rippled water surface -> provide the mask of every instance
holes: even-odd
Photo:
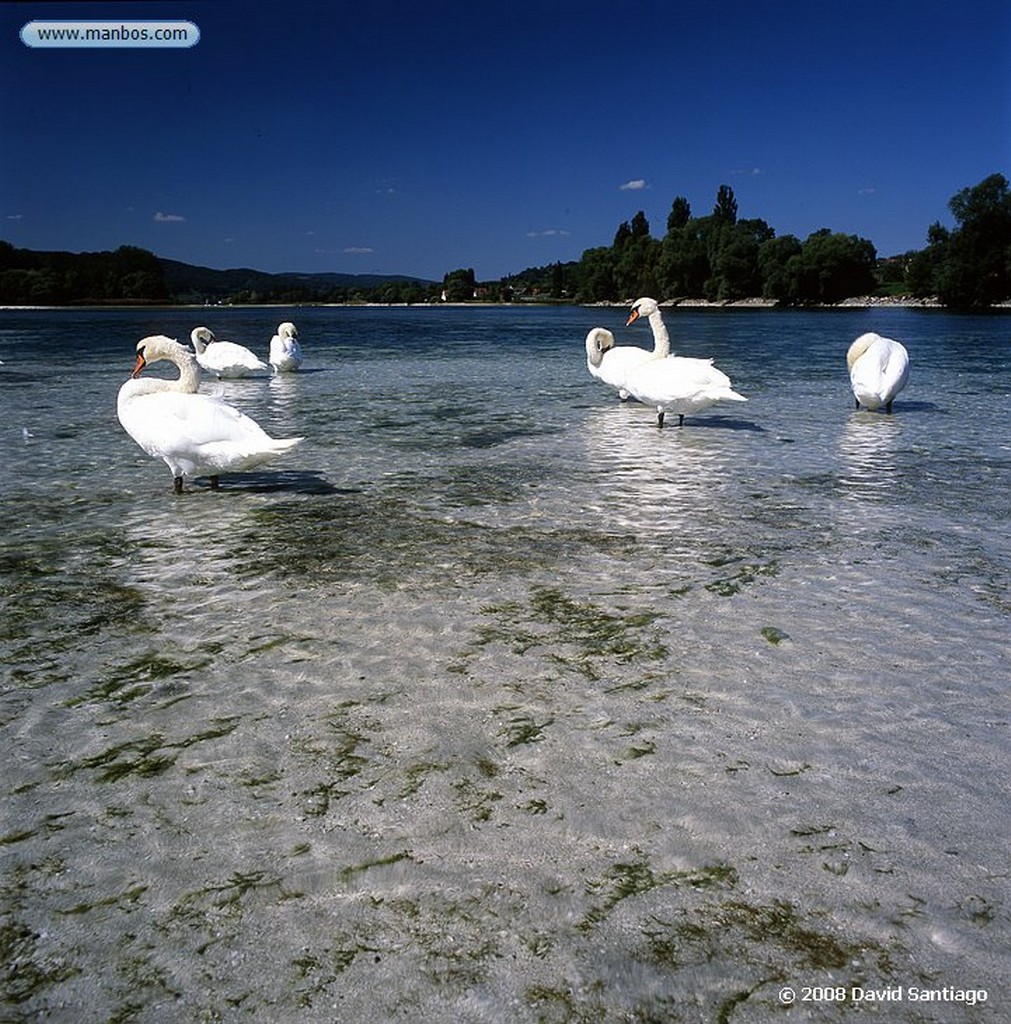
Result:
[[[650,344],[646,328],[625,330],[622,309],[13,310],[0,312],[0,535],[3,1020],[105,1021],[738,1022],[841,1019],[862,1008],[890,1021],[999,1021],[1011,1005],[1008,751],[1011,320],[897,310],[812,313],[673,311],[666,317],[679,354],[712,355],[749,399],[659,430],[649,409],[621,403],[586,372],[583,339],[590,326],[610,326],[621,343]],[[305,435],[306,443],[282,462],[173,495],[169,469],[144,454],[117,424],[114,401],[144,334],[187,335],[198,323],[265,353],[276,323],[294,319],[308,359],[301,375],[206,383],[278,436]],[[853,411],[844,362],[848,342],[867,329],[902,339],[911,353],[912,375],[891,416]],[[901,1000],[853,1003],[852,992],[900,987]],[[980,989],[989,997],[973,1007],[950,992]]]

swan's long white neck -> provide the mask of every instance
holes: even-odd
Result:
[[[199,390],[200,374],[198,365],[193,357],[184,351],[169,358],[177,366],[180,372],[179,378],[175,380],[167,379],[149,379],[150,383],[161,385],[157,390],[174,391],[182,393],[195,393]]]
[[[131,378],[121,388],[120,396],[132,398],[142,395],[164,392],[175,392],[193,395],[199,391],[200,374],[198,365],[192,355],[183,346],[177,346],[178,351],[158,354],[156,361],[164,359],[172,362],[179,370],[179,377],[175,379],[145,377]]]
[[[660,310],[656,309],[650,314],[648,319],[654,337],[654,356],[658,358],[667,358],[670,353],[670,338]]]

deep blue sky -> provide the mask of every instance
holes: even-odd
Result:
[[[674,197],[686,195],[696,215],[710,213],[719,184],[733,187],[742,217],[762,217],[779,233],[804,237],[822,227],[870,238],[882,256],[924,246],[931,222],[951,223],[946,203],[955,192],[997,171],[1011,177],[1011,5],[1005,0],[763,0],[603,4],[519,0],[509,4],[374,0],[270,3],[186,2],[172,3],[0,3],[0,236],[20,247],[82,251],[136,244],[168,257],[219,268],[245,266],[266,270],[402,273],[440,279],[447,270],[472,266],[480,280],[579,255],[588,247],[610,244],[618,224],[642,209],[659,238]],[[30,50],[18,39],[21,26],[32,18],[188,19],[201,28],[201,41],[190,50]]]

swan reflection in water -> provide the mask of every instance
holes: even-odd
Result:
[[[901,420],[876,415],[869,412],[858,412],[846,421],[838,444],[842,462],[839,481],[846,494],[855,498],[875,501],[884,500],[902,481],[903,472],[898,456],[902,427]]]
[[[595,474],[596,507],[587,510],[602,515],[617,526],[635,531],[642,538],[662,531],[673,530],[687,534],[703,525],[708,530],[727,516],[728,476],[733,449],[717,431],[680,432],[674,435],[658,432],[639,407],[614,405],[594,410],[588,415],[583,440],[586,462]]]

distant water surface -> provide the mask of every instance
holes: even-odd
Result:
[[[586,372],[583,338],[592,325],[611,327],[621,344],[651,345],[647,325],[624,329],[624,309],[434,308],[205,309],[0,311],[0,598],[4,999],[0,1019],[175,1021],[770,1021],[795,991],[791,1019],[841,1021],[854,1010],[853,991],[904,987],[902,1000],[863,1005],[891,1021],[996,1022],[1011,993],[1008,752],[1011,319],[904,310],[825,312],[671,311],[666,316],[678,354],[713,357],[747,398],[658,431],[652,411],[623,403]],[[264,355],[277,322],[296,321],[307,360],[301,374],[205,383],[275,434],[308,438],[292,456],[211,489],[200,479],[175,497],[168,468],[145,455],[117,424],[114,404],[141,336],[163,332],[184,341],[201,324]],[[900,339],[911,352],[911,380],[891,416],[854,410],[844,362],[849,341],[869,329]]]

